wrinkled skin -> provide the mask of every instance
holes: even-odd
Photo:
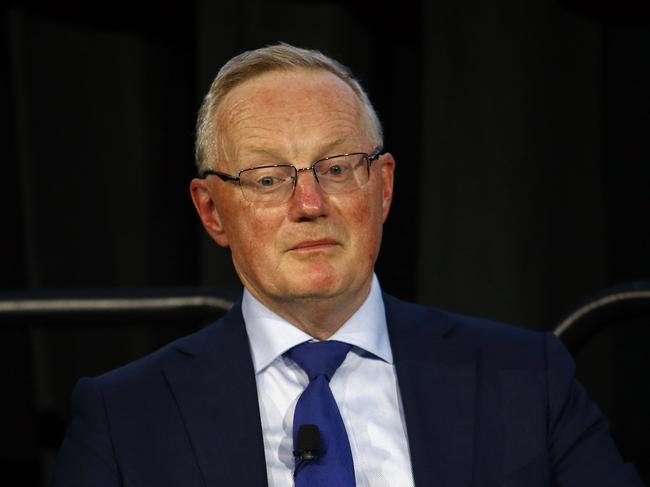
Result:
[[[192,180],[190,189],[195,206],[208,233],[219,245],[230,248],[236,270],[242,282],[253,295],[271,309],[313,336],[321,339],[330,336],[357,310],[369,292],[374,265],[379,251],[383,224],[388,214],[392,198],[394,161],[390,154],[385,154],[372,164],[370,180],[364,187],[346,193],[325,194],[309,171],[300,173],[294,192],[288,201],[276,204],[252,203],[245,200],[238,185],[212,177]],[[219,155],[211,167],[235,175],[242,169],[264,164],[289,162],[302,169],[322,157],[349,152],[370,152],[374,150],[356,95],[342,80],[324,70],[302,70],[268,72],[244,82],[226,96],[219,109],[216,137]]]

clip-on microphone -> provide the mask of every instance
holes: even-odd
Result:
[[[320,431],[317,425],[311,424],[304,424],[299,427],[297,435],[295,448],[293,454],[297,461],[296,474],[303,462],[313,460],[318,455],[321,445]]]

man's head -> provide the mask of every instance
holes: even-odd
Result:
[[[320,318],[311,315],[321,313],[337,322],[346,319],[361,304],[369,289],[374,265],[379,251],[382,228],[391,203],[394,162],[391,154],[383,154],[374,159],[360,155],[336,161],[354,161],[350,165],[318,163],[315,170],[306,170],[316,161],[340,154],[357,153],[374,154],[381,144],[381,128],[367,97],[345,68],[317,52],[279,45],[240,55],[225,65],[214,82],[201,110],[197,138],[197,162],[201,170],[222,175],[193,180],[191,186],[192,197],[206,230],[219,245],[230,247],[234,264],[240,279],[251,293],[270,308],[300,325]],[[288,179],[283,181],[276,169],[250,180],[251,168],[279,165],[294,165],[300,172],[287,168]],[[281,185],[290,188],[279,197],[267,195]],[[337,186],[339,178],[344,178],[347,170],[356,175]]]
[[[199,111],[196,129],[196,145],[195,158],[199,171],[205,170],[211,161],[215,159],[221,148],[214,134],[217,132],[218,110],[222,101],[231,90],[245,81],[262,74],[273,71],[289,71],[299,69],[328,71],[343,80],[354,92],[361,102],[370,136],[377,147],[383,146],[383,135],[380,121],[366,93],[347,67],[315,50],[307,50],[284,44],[278,44],[251,51],[247,51],[234,57],[221,68],[212,83]]]

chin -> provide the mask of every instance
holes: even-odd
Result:
[[[350,298],[362,291],[369,278],[368,279],[358,280],[362,275],[362,270],[356,272],[320,273],[295,273],[290,280],[286,282],[286,292],[285,297],[291,297],[295,299],[316,300],[344,298]]]
[[[332,272],[304,272],[298,271],[289,278],[287,285],[288,294],[298,298],[320,298],[331,297],[341,293],[344,287],[344,279],[340,274]]]

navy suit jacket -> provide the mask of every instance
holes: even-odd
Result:
[[[633,466],[623,464],[608,432],[604,418],[573,377],[574,364],[567,352],[554,336],[460,316],[403,302],[384,294],[389,333],[405,415],[415,484],[419,487],[504,486],[512,487],[571,486],[642,486]],[[179,340],[138,361],[94,379],[81,379],[73,394],[73,418],[59,454],[52,485],[56,487],[215,487],[220,486],[259,487],[268,485],[254,372],[240,305],[236,305],[225,317],[199,332]]]

